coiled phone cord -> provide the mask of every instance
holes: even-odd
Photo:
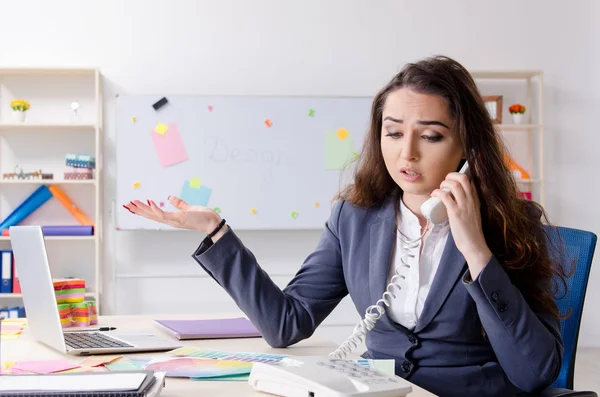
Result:
[[[345,359],[359,344],[363,342],[367,332],[372,330],[377,322],[385,312],[386,307],[390,307],[392,299],[396,297],[394,290],[400,291],[402,288],[401,282],[406,279],[404,272],[411,268],[407,261],[416,256],[415,249],[419,249],[420,242],[429,230],[431,222],[428,220],[424,231],[418,238],[407,241],[402,238],[402,234],[398,229],[399,233],[398,237],[406,246],[405,251],[400,258],[400,264],[395,268],[394,273],[381,298],[375,304],[370,306],[366,309],[364,319],[357,323],[351,336],[337,349],[328,355],[332,359]]]

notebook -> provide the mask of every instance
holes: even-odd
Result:
[[[251,337],[261,337],[260,333],[248,319],[242,317],[238,318],[215,319],[193,320],[153,320],[160,326],[179,340],[200,339],[244,338]]]
[[[0,397],[44,396],[63,397],[103,396],[120,397],[147,397],[149,393],[157,389],[156,381],[163,382],[165,376],[158,376],[152,371],[132,371],[130,372],[123,372],[101,373],[97,372],[83,373],[45,374],[2,375],[0,385]]]

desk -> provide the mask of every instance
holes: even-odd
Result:
[[[293,346],[283,349],[273,349],[261,338],[180,341],[182,345],[234,352],[260,352],[289,355],[317,355],[326,356],[337,347],[333,342],[318,336],[314,336]],[[247,382],[237,381],[193,381],[188,379],[172,378],[166,378],[166,385],[161,395],[165,397],[200,396],[234,396],[238,397],[251,396],[268,396],[268,394],[255,392]],[[85,357],[65,355],[34,341],[26,326],[23,332],[16,340],[1,340],[1,362],[12,361],[65,359],[75,362],[82,361]],[[99,326],[115,326],[119,331],[140,332],[146,332],[170,338],[169,334],[153,324],[152,320],[157,318],[164,319],[198,319],[216,317],[208,315],[134,315],[130,316],[99,316]],[[432,396],[434,395],[414,385],[410,397],[420,397]],[[155,356],[163,353],[155,352],[153,353],[131,353],[130,356]],[[237,313],[222,314],[223,318],[241,316]],[[358,354],[348,358],[359,358]]]

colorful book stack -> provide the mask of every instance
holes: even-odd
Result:
[[[70,278],[68,279],[54,279],[53,281],[56,298],[58,304],[67,303],[79,303],[84,301],[85,295],[85,281],[82,279]]]
[[[66,154],[66,163],[67,169],[64,174],[64,180],[76,180],[93,179],[93,170],[95,167],[95,158],[91,156],[87,155],[75,154]]]

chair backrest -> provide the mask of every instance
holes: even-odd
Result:
[[[565,266],[567,271],[571,270],[573,272],[567,280],[567,292],[565,296],[562,286],[556,302],[562,315],[571,311],[570,317],[561,320],[561,333],[564,345],[564,350],[560,372],[552,387],[573,389],[573,383],[576,353],[583,306],[591,267],[597,239],[596,235],[592,232],[564,227],[557,228],[545,226],[551,244],[557,245],[559,236],[562,241],[566,261]],[[571,265],[575,266],[574,271]]]

